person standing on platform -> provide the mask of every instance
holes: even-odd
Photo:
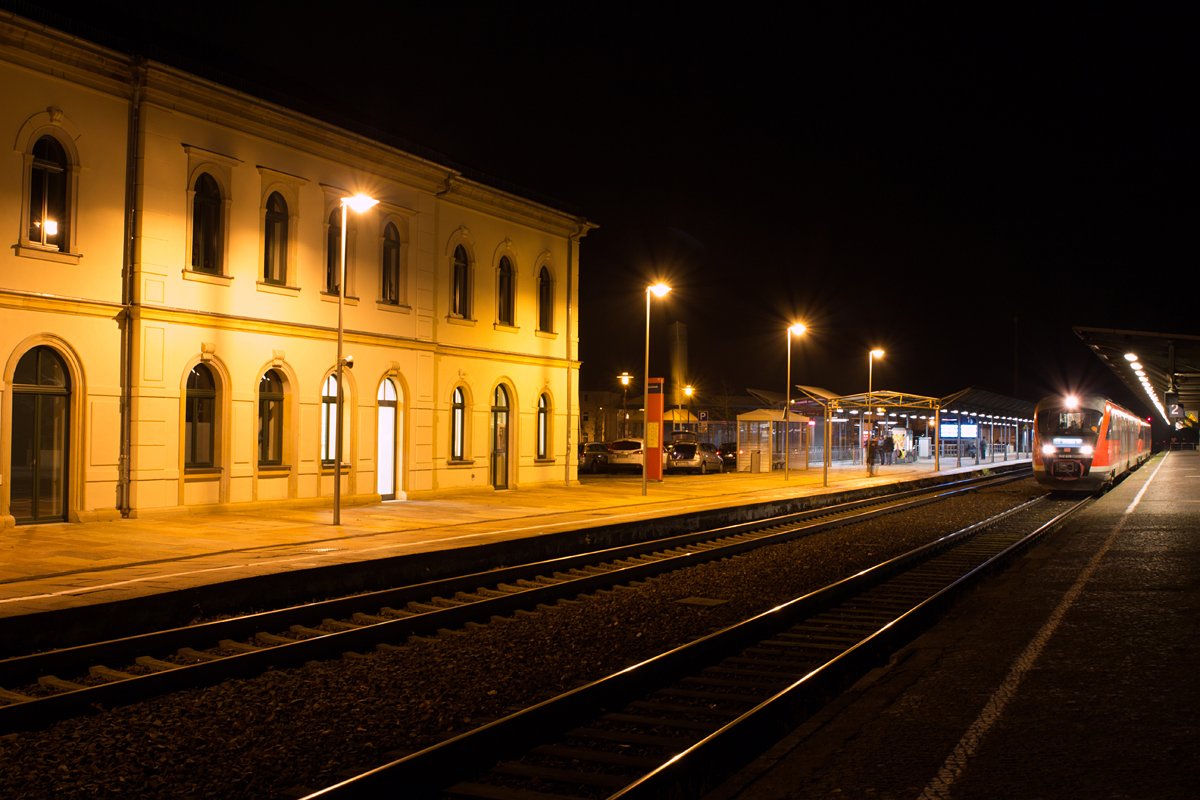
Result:
[[[895,446],[894,438],[891,435],[885,434],[883,442],[883,464],[892,465],[892,458]]]
[[[876,443],[874,437],[868,437],[866,444],[866,461],[868,468],[868,476],[871,477],[874,473],[873,469],[876,456]]]

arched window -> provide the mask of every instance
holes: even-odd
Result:
[[[28,238],[32,244],[55,250],[66,251],[70,238],[68,234],[68,159],[62,146],[53,136],[43,136],[34,144],[30,180]]]
[[[336,434],[338,422],[337,389],[336,377],[331,374],[324,383],[322,395],[321,424],[321,460],[328,464],[334,464],[336,457]]]
[[[283,382],[276,370],[269,370],[261,377],[258,389],[259,406],[258,411],[258,455],[260,465],[282,465],[283,418],[284,404]]]
[[[209,367],[198,363],[192,370],[186,383],[184,438],[184,468],[201,468],[212,467],[214,463],[216,387]]]
[[[333,294],[339,294],[342,240],[342,206],[338,205],[330,214],[328,230],[327,249],[326,292]]]
[[[514,281],[513,270],[510,260],[506,257],[502,257],[499,265],[497,303],[497,320],[499,324],[513,326],[514,314]]]
[[[544,332],[551,332],[553,328],[553,283],[549,270],[543,266],[540,271],[538,279],[538,330]]]
[[[279,192],[273,192],[268,199],[265,216],[264,245],[264,266],[263,281],[268,284],[285,285],[287,280],[288,214],[287,203]]]
[[[470,266],[465,249],[461,245],[455,248],[452,279],[451,315],[466,319],[470,319]]]
[[[451,460],[458,461],[464,460],[465,446],[465,396],[461,387],[457,387],[453,390],[451,413],[451,451],[450,456]]]
[[[537,459],[549,459],[549,421],[550,407],[548,394],[543,393],[539,398],[537,416]]]
[[[19,522],[62,521],[67,517],[67,473],[70,436],[69,416],[71,385],[70,376],[60,356],[51,347],[39,346],[27,352],[19,361],[13,376],[11,426],[10,500],[9,511]]]
[[[385,378],[381,383],[377,396],[377,490],[383,500],[392,500],[396,498],[397,480],[397,430],[398,398],[395,386],[390,379]]]
[[[388,223],[385,229],[381,265],[381,298],[383,302],[398,305],[400,301],[400,239],[398,230],[393,223]]]
[[[194,187],[193,214],[192,270],[214,274],[221,274],[220,252],[221,234],[220,228],[221,202],[220,192],[215,180],[207,173],[200,173]]]

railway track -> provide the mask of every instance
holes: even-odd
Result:
[[[391,796],[430,797],[497,800],[698,797],[741,767],[934,622],[962,591],[1092,501],[1044,496],[730,627],[529,708],[307,796],[313,800]]]
[[[65,718],[279,668],[356,653],[372,648],[385,649],[413,637],[435,636],[509,615],[530,612],[586,593],[882,515],[908,510],[970,491],[1026,477],[1025,472],[965,481],[653,541],[338,599],[0,661],[0,713],[0,733],[41,728]]]

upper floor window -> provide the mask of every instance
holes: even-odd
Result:
[[[283,382],[277,372],[273,369],[267,371],[260,380],[258,391],[259,404],[258,415],[258,455],[260,465],[282,465],[282,454],[284,397]]]
[[[460,245],[455,250],[454,255],[452,281],[451,315],[467,319],[471,317],[470,300],[470,266],[465,248]]]
[[[510,260],[506,257],[502,257],[499,266],[497,304],[497,320],[501,325],[514,326],[514,279],[513,270]]]
[[[28,239],[33,244],[56,250],[67,251],[66,245],[70,240],[68,233],[68,158],[61,144],[53,136],[43,136],[34,144],[30,178]]]
[[[209,367],[198,363],[192,370],[186,384],[184,442],[184,468],[212,467],[215,441],[215,419],[216,387]]]
[[[551,332],[553,328],[553,282],[549,270],[543,266],[540,271],[538,279],[538,330],[544,332]]]
[[[265,214],[264,247],[264,265],[263,282],[271,284],[285,285],[287,280],[287,257],[289,217],[287,203],[279,192],[273,192],[268,199]]]
[[[329,219],[327,243],[327,263],[325,291],[331,294],[338,294],[339,292],[342,258],[342,206],[338,205],[331,213]]]
[[[192,231],[193,235],[191,268],[195,271],[217,274],[221,274],[221,236],[220,223],[222,204],[219,187],[212,176],[205,172],[198,176],[194,188]]]
[[[465,451],[465,400],[464,393],[461,387],[457,387],[453,390],[451,413],[451,460],[463,460]]]
[[[385,227],[381,267],[381,298],[383,302],[398,305],[400,301],[400,236],[395,224],[390,223]]]

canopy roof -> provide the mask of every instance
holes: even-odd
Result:
[[[769,421],[782,422],[784,418],[784,413],[782,409],[759,409],[748,413],[739,414],[737,418],[738,422]],[[809,417],[794,412],[788,413],[788,421],[795,423],[808,423]]]
[[[1195,426],[1200,405],[1200,336],[1081,327],[1074,327],[1074,331],[1096,354],[1135,394],[1149,412],[1171,423],[1180,422],[1184,425]],[[1186,418],[1171,418],[1168,411],[1166,393],[1176,392]],[[1147,390],[1136,373],[1133,364],[1139,364],[1149,385]],[[1137,357],[1129,360],[1128,355]]]

